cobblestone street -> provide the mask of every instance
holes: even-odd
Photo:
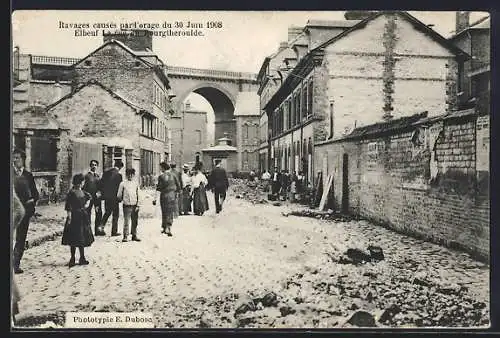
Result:
[[[24,273],[16,277],[22,297],[20,305],[20,326],[43,316],[63,326],[61,319],[65,311],[141,311],[154,313],[156,327],[339,327],[355,310],[364,309],[379,319],[377,326],[383,326],[382,321],[376,314],[391,307],[399,308],[385,326],[484,326],[489,324],[489,266],[473,260],[467,255],[395,233],[364,221],[335,222],[281,215],[291,207],[265,205],[253,206],[246,200],[234,198],[234,192],[228,199],[223,212],[216,216],[212,195],[209,201],[211,209],[203,217],[182,216],[175,221],[172,238],[161,234],[159,218],[140,219],[139,232],[142,242],[121,243],[121,237],[96,237],[96,242],[85,251],[91,265],[68,268],[69,248],[60,244],[60,237],[27,250],[23,259]],[[360,266],[332,261],[330,257],[338,256],[348,248],[366,248],[370,243],[382,247],[386,260]],[[268,303],[250,300],[270,292],[278,298]],[[425,305],[426,313],[417,310],[419,302]],[[244,309],[249,302],[257,306]]]

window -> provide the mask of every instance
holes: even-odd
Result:
[[[305,85],[302,89],[302,95],[301,114],[301,120],[305,118],[307,115],[307,85]]]
[[[33,172],[48,171],[53,171],[57,170],[57,140],[53,138],[32,136],[31,139],[31,169]]]
[[[17,149],[21,149],[19,150],[25,151],[26,146],[25,143],[25,136],[20,134],[14,134],[14,147]]]
[[[309,116],[313,114],[313,96],[314,92],[313,85],[313,81],[311,80],[308,85],[308,100],[307,115]]]
[[[91,66],[91,60],[85,60],[85,62],[84,62],[86,66]]]
[[[141,133],[146,136],[149,137],[154,137],[154,133],[157,119],[153,117],[147,116],[143,116],[142,119],[142,126]]]
[[[284,102],[283,105],[283,121],[284,125],[283,128],[284,130],[288,130],[289,129],[288,124],[289,119],[288,118],[288,102]]]
[[[248,170],[249,166],[249,155],[248,151],[244,151],[242,154],[242,165],[244,170]]]
[[[334,135],[334,104],[333,100],[330,101],[329,120],[329,138],[332,138]]]
[[[300,92],[298,92],[295,96],[295,109],[296,125],[300,124],[301,119],[300,116]]]
[[[196,135],[196,139],[197,145],[201,145],[202,141],[202,135],[201,130],[195,130]]]
[[[244,126],[243,124],[243,135],[244,141],[248,141],[249,139],[249,126],[245,124]]]
[[[141,166],[141,176],[148,175],[152,175],[157,173],[159,165],[160,154],[148,150],[142,149],[140,151],[141,160],[140,158]]]
[[[288,123],[288,129],[291,129],[294,124],[294,121],[292,121],[292,105],[290,100],[288,100],[286,105],[287,109]]]

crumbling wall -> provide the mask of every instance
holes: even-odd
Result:
[[[459,248],[487,261],[489,254],[489,187],[481,182],[479,172],[476,168],[476,115],[469,115],[464,117],[440,120],[414,126],[408,126],[400,131],[354,140],[347,140],[326,144],[317,144],[315,150],[315,163],[322,163],[325,153],[328,159],[328,172],[334,174],[334,184],[335,206],[341,207],[343,191],[343,155],[348,154],[348,177],[349,211],[360,215],[401,232],[451,247]]]

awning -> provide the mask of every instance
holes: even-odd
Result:
[[[104,146],[118,147],[126,149],[132,149],[134,148],[132,144],[131,140],[121,137],[80,137],[76,138],[73,138],[73,141],[86,143],[99,144],[106,145]]]

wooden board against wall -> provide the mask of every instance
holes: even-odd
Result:
[[[333,174],[331,174],[327,177],[329,178],[325,181],[327,182],[324,189],[323,188],[323,193],[321,199],[318,209],[321,211],[322,211],[326,208],[325,207],[328,197],[333,180]]]

